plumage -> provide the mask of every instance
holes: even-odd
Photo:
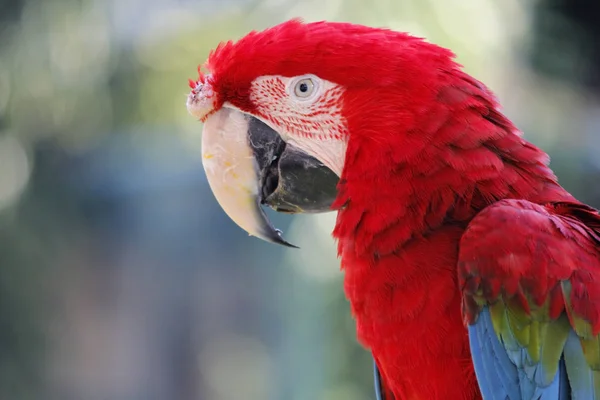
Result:
[[[557,399],[562,385],[568,385],[575,398],[600,399],[600,388],[598,334],[600,327],[598,309],[600,273],[600,260],[598,256],[600,217],[596,211],[582,204],[566,202],[539,204],[512,199],[499,201],[485,208],[471,221],[461,239],[458,264],[459,284],[463,292],[463,313],[468,324],[473,355],[481,349],[489,354],[493,344],[473,343],[474,338],[483,331],[492,332],[494,341],[499,336],[509,363],[490,356],[473,360],[481,387],[484,381],[493,384],[491,380],[483,378],[491,360],[503,367],[507,365],[519,373],[518,385],[522,393],[510,395],[510,399],[546,398]],[[567,379],[561,373],[560,368],[565,368]]]
[[[513,400],[600,399],[600,214],[577,200],[559,185],[545,153],[530,143],[501,111],[492,93],[481,83],[464,72],[450,51],[407,34],[343,23],[305,23],[293,20],[261,32],[253,32],[237,42],[223,43],[210,55],[206,67],[212,75],[200,77],[196,84],[210,85],[214,110],[227,106],[266,122],[288,142],[329,165],[342,165],[334,208],[338,213],[334,233],[345,277],[344,286],[356,323],[358,340],[371,351],[376,361],[375,374],[377,396],[386,400],[485,399]],[[325,89],[309,101],[295,99],[289,86],[305,75]]]

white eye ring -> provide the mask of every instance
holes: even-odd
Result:
[[[319,82],[317,78],[312,76],[305,76],[299,78],[292,83],[292,94],[297,98],[303,100],[308,100],[314,97],[316,93],[318,93],[319,86]]]

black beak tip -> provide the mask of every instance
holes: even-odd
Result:
[[[269,242],[282,245],[287,247],[296,248],[300,248],[288,242],[283,238],[282,231],[274,227],[267,216],[264,210],[260,205],[259,199],[257,198],[256,206],[256,210],[259,215],[257,219],[261,221],[261,229],[258,231],[262,234],[256,235],[259,237]]]
[[[299,247],[290,243],[284,239],[282,235],[282,231],[278,229],[274,229],[276,234],[272,239],[274,243],[282,245],[288,247],[292,248],[299,249]]]

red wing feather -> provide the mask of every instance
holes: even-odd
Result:
[[[559,202],[541,205],[522,200],[502,200],[486,208],[471,221],[460,242],[458,269],[460,287],[463,295],[463,315],[468,326],[472,357],[482,393],[492,396],[500,395],[510,399],[565,398],[597,398],[600,394],[600,259],[600,216],[596,210],[583,204],[568,202]]]

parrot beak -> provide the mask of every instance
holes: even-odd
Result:
[[[256,118],[232,108],[224,107],[206,117],[202,138],[203,164],[209,184],[217,200],[229,217],[248,233],[261,239],[291,247],[296,247],[285,240],[280,230],[276,229],[269,220],[261,205],[267,205],[279,212],[290,213],[311,213],[331,211],[331,206],[337,195],[338,176],[317,159],[284,142],[278,133]]]

